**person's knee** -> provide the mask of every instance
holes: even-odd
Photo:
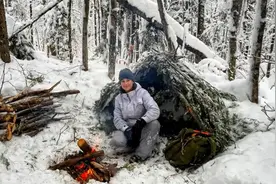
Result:
[[[150,129],[159,131],[161,126],[158,120],[154,120],[150,122],[149,121],[149,125]]]
[[[125,147],[127,145],[127,141],[125,136],[124,135],[122,131],[115,131],[112,136],[112,138],[110,142],[111,147],[112,146],[119,147]]]

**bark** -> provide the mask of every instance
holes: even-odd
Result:
[[[153,23],[151,25],[158,29],[162,30],[164,29],[163,25],[159,22],[155,21],[153,22],[151,17],[147,17],[145,13],[141,11],[136,7],[133,6],[126,1],[128,0],[117,0],[119,3],[129,10],[143,18],[149,22]],[[186,49],[191,52],[197,55],[202,59],[207,58],[207,56],[202,52],[196,48],[193,47],[186,42],[185,43],[185,49]],[[181,38],[177,36],[177,42],[181,47],[183,44],[183,38]]]
[[[0,58],[1,58],[3,62],[8,63],[12,62],[11,61],[9,50],[8,34],[7,31],[6,19],[4,5],[4,1],[2,0],[0,0]]]
[[[88,33],[88,24],[89,8],[89,0],[85,0],[84,3],[83,21],[83,26],[82,43],[82,55],[83,69],[84,71],[88,71],[88,45],[87,43],[88,39],[87,41]]]
[[[229,33],[230,31],[229,40],[229,59],[228,64],[229,62],[228,79],[231,81],[235,79],[236,73],[236,63],[238,51],[237,42],[237,35],[239,28],[240,16],[242,4],[243,1],[239,0],[232,0],[231,14],[230,19],[229,28],[230,26]]]
[[[41,13],[37,15],[30,21],[29,21],[21,26],[15,31],[14,32],[11,36],[10,34],[9,40],[10,40],[19,33],[28,27],[32,25],[34,24],[32,23],[34,23],[45,14],[52,9],[61,2],[64,0],[57,0],[53,3],[49,3],[44,9],[39,12]]]
[[[204,25],[204,20],[205,4],[205,0],[199,0],[198,3],[198,20],[197,24],[198,22],[197,27],[197,36],[200,40],[200,37],[202,40],[202,34],[204,31],[205,30]],[[201,58],[197,55],[196,54],[195,62],[198,63],[199,63]]]
[[[109,55],[108,72],[108,76],[111,80],[114,78],[115,72],[116,48],[115,49],[116,41],[116,16],[117,14],[115,9],[116,7],[116,0],[112,0],[110,1],[109,16],[110,25],[109,30]]]
[[[269,78],[270,77],[271,63],[272,65],[271,60],[273,54],[273,50],[275,43],[274,45],[275,39],[275,27],[272,32],[272,34],[274,34],[274,36],[272,36],[272,38],[270,46],[270,57],[269,55],[268,59],[269,62],[267,66],[267,70],[266,77]]]
[[[140,20],[137,16],[136,18],[136,27],[135,25],[137,32],[136,30],[135,39],[135,62],[138,62],[139,56],[139,44],[140,46],[139,33],[138,31],[139,29]]]
[[[124,42],[122,43],[122,47],[124,47],[120,50],[123,52],[126,51],[126,53],[120,55],[124,56],[121,58],[126,59],[127,59],[128,55],[129,41],[129,28],[128,30],[129,24],[129,12],[127,9],[124,13],[124,27],[123,25],[124,33],[123,38]]]
[[[169,35],[168,28],[168,24],[166,18],[166,12],[165,12],[162,0],[157,0],[159,15],[160,13],[161,22],[163,26],[163,30],[165,34],[166,39],[168,43],[168,51],[170,52],[174,52],[175,49],[171,39]]]
[[[258,103],[259,89],[259,72],[261,60],[261,55],[263,39],[264,31],[266,23],[265,21],[266,17],[267,9],[267,0],[257,0],[256,6],[255,8],[256,12],[254,24],[254,29],[252,35],[253,35],[252,40],[252,48],[251,52],[252,58],[250,62],[251,66],[251,73],[250,73],[252,89],[251,87],[251,101],[254,103]]]
[[[129,29],[128,33],[129,37],[127,38],[129,38],[129,42],[128,55],[129,55],[128,60],[128,64],[132,63],[133,62],[134,46],[134,27],[135,17],[134,13],[131,12],[130,19],[131,17],[131,19],[129,23]]]
[[[69,58],[69,62],[72,63],[73,63],[72,45],[72,33],[71,22],[72,6],[72,0],[68,0],[68,42]]]
[[[97,0],[95,0],[93,1],[94,5],[94,12],[93,10],[94,16],[94,32],[95,30],[94,35],[94,43],[96,47],[98,44],[98,34],[97,30],[98,32],[97,25],[98,21],[97,20]]]
[[[61,169],[72,166],[78,163],[79,161],[83,161],[83,160],[95,158],[100,156],[104,156],[104,151],[100,150],[102,151],[99,151],[87,154],[88,155],[77,157],[78,158],[69,159],[65,161],[55,165],[49,167],[49,169],[53,170],[60,169]]]
[[[97,0],[98,4],[97,3],[98,6],[97,11],[98,19],[98,23],[97,21],[98,25],[97,23],[98,38],[98,43],[100,46],[101,40],[101,10],[100,12],[101,8],[101,0]]]
[[[32,0],[30,0],[29,3],[30,19],[32,19],[33,15],[32,8]],[[32,25],[30,26],[31,36],[30,34],[31,40],[32,45],[34,43],[33,36],[33,26]]]

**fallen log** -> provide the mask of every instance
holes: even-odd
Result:
[[[183,27],[175,20],[167,14],[166,13],[166,18],[169,22],[173,22],[169,25],[174,28],[174,26],[178,27],[174,31],[179,34],[176,34],[177,39],[177,43],[182,46],[184,43],[185,49],[186,49],[191,52],[198,56],[202,59],[207,58],[216,58],[220,60],[224,60],[221,58],[213,51],[206,45],[204,43],[194,36],[185,31]],[[163,31],[164,30],[164,26],[161,22],[161,20],[159,14],[157,13],[157,15],[154,13],[147,14],[146,10],[143,9],[143,6],[137,6],[140,4],[138,2],[126,0],[117,0],[117,2],[125,8],[137,15],[141,17],[149,22],[151,26],[155,27],[155,28]],[[156,3],[151,1],[147,2],[142,3],[146,3],[151,6],[146,8],[149,8],[153,10],[153,11],[158,12],[158,8]],[[183,42],[183,37],[185,40],[185,42]],[[199,48],[203,48],[204,49],[199,49]]]

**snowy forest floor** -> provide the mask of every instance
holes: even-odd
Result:
[[[14,60],[5,66],[5,83],[2,90],[2,95],[13,95],[24,88],[26,83],[25,76],[31,76],[36,77],[43,76],[43,82],[34,85],[34,89],[48,88],[61,79],[61,84],[55,88],[56,91],[70,89],[78,89],[82,92],[75,96],[69,96],[59,100],[62,105],[61,110],[70,112],[72,119],[50,124],[40,133],[34,137],[25,136],[15,137],[10,141],[4,143],[0,142],[0,184],[17,184],[21,183],[36,184],[77,183],[64,171],[53,171],[46,169],[55,162],[60,162],[69,154],[79,149],[74,138],[74,130],[76,138],[83,138],[87,140],[93,145],[98,145],[106,154],[105,162],[118,163],[119,168],[127,163],[128,156],[114,155],[112,149],[109,145],[110,137],[98,128],[97,122],[92,112],[93,103],[100,97],[100,91],[109,80],[107,76],[107,66],[98,59],[89,61],[89,72],[81,71],[81,61],[76,59],[71,66],[65,61],[47,58],[43,53],[37,52],[35,60],[30,61]],[[275,129],[269,131],[252,133],[236,143],[227,150],[192,173],[176,170],[166,161],[162,153],[162,149],[165,145],[166,139],[162,138],[158,154],[141,164],[134,164],[122,169],[111,179],[110,183],[130,184],[165,184],[169,183],[174,184],[261,184],[275,184],[276,179],[275,154]],[[238,105],[233,111],[244,117],[254,118],[265,124],[269,124],[267,117],[261,111],[261,107],[265,102],[275,107],[275,88],[270,89],[274,82],[275,74],[269,79],[264,79],[260,84],[260,92],[261,100],[260,105],[250,103],[247,98],[248,82],[244,79],[238,79],[232,82],[226,81],[226,74],[215,72],[216,68],[203,62],[196,66],[190,65],[200,72],[202,77],[219,89],[235,94],[239,100]],[[116,80],[119,70],[125,65],[116,65]],[[88,183],[101,183],[91,179]],[[2,71],[5,64],[1,64],[0,70]]]

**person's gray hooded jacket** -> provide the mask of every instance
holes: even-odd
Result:
[[[137,119],[142,118],[148,123],[154,120],[158,119],[158,118],[160,114],[160,110],[157,104],[154,100],[150,95],[147,90],[143,89],[140,85],[141,84],[136,83],[137,86],[136,89],[127,93],[121,93],[117,95],[115,99],[114,120],[114,124],[117,129],[120,130],[124,131],[129,126],[133,126],[136,122]]]

